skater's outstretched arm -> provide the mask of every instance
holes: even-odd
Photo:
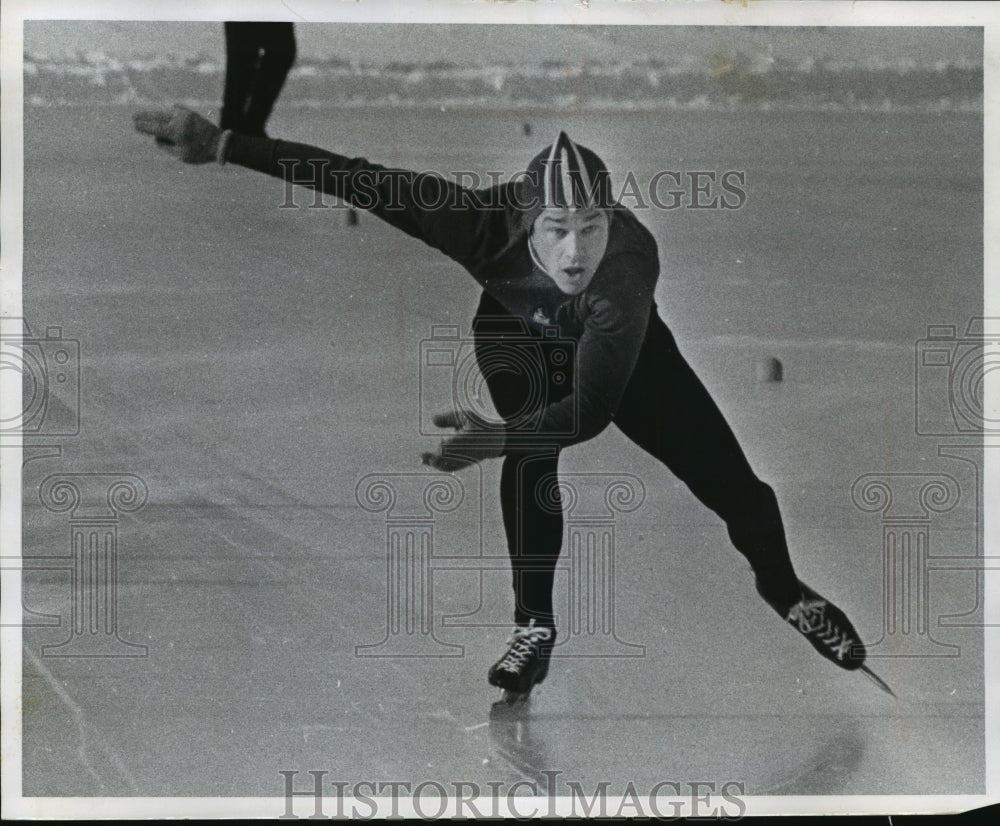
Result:
[[[508,194],[464,189],[440,177],[384,167],[303,144],[225,133],[192,111],[176,106],[173,112],[141,113],[135,117],[136,128],[188,163],[231,162],[309,187],[370,211],[396,227],[443,252],[462,265],[512,312],[518,312],[506,303],[502,277],[497,279],[483,267],[486,250],[492,250],[497,240],[512,238],[503,204]],[[632,229],[619,232],[626,241],[607,252],[589,288],[567,305],[582,329],[577,345],[573,393],[542,408],[514,432],[471,433],[468,425],[458,428],[460,434],[442,445],[466,451],[472,441],[483,448],[474,452],[473,461],[504,454],[534,442],[565,446],[591,439],[610,423],[630,378],[646,333],[658,271],[655,243]]]
[[[223,132],[205,118],[184,107],[176,106],[172,112],[142,112],[135,116],[136,130],[154,136],[159,144],[187,163],[233,163],[307,187],[371,212],[395,227],[441,251],[461,264],[466,264],[475,251],[489,221],[504,221],[502,208],[484,208],[485,194],[462,187],[437,175],[384,167],[361,158],[351,158],[306,144]]]

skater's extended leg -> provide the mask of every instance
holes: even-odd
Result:
[[[657,316],[652,318],[639,360],[614,420],[623,433],[662,462],[689,487],[695,496],[724,520],[734,546],[749,560],[762,596],[782,614],[802,597],[798,580],[791,562],[777,499],[772,489],[754,474],[736,438],[713,399],[678,350],[671,333]]]
[[[779,615],[804,635],[819,653],[848,671],[863,667],[866,654],[863,643],[844,612],[798,580],[790,559],[777,500],[772,489],[756,477],[728,424],[698,378],[681,356],[669,331],[658,318],[652,320],[643,350],[615,420],[626,435],[666,464],[703,503],[724,519],[733,544],[746,556],[756,576],[758,591]]]

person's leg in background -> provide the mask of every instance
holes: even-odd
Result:
[[[264,136],[264,128],[296,57],[296,46],[293,23],[229,22],[224,23],[226,50],[226,71],[220,127],[249,135]]]
[[[259,48],[253,36],[253,24],[232,21],[224,22],[226,57],[226,64],[222,105],[219,127],[224,130],[230,129],[237,132],[243,132],[243,115],[250,97],[259,53]]]
[[[244,117],[245,134],[265,135],[264,128],[296,57],[296,43],[292,23],[261,23],[257,33],[258,44],[262,51],[255,73],[252,93]]]

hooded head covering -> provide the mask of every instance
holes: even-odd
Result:
[[[554,143],[535,156],[530,163],[523,181],[520,202],[524,207],[521,224],[529,232],[535,220],[544,208],[553,207],[570,209],[611,208],[614,204],[611,192],[610,177],[604,162],[591,150],[573,142],[565,132],[561,131]]]

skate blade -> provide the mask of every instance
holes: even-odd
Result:
[[[506,689],[501,689],[501,697],[500,702],[506,705],[511,706],[527,703],[531,695],[531,690],[524,692],[519,692]]]
[[[530,703],[524,702],[518,702],[510,703],[502,699],[492,702],[489,713],[489,722],[491,725],[502,724],[507,724],[524,721],[529,716],[531,709]]]
[[[897,696],[887,683],[886,683],[867,666],[863,664],[858,669],[867,676],[871,680],[882,690],[898,700]]]

